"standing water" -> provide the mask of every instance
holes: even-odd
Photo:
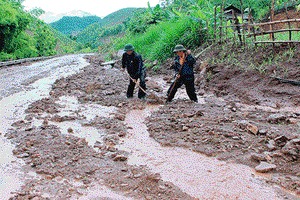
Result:
[[[21,170],[23,164],[25,163],[20,159],[14,158],[12,151],[15,147],[3,136],[11,126],[12,123],[18,120],[23,120],[25,116],[24,113],[29,104],[33,103],[33,102],[48,96],[52,84],[58,79],[75,73],[88,64],[81,55],[72,55],[59,58],[56,58],[42,62],[36,63],[29,66],[24,66],[24,70],[28,71],[28,75],[26,72],[23,77],[12,77],[11,83],[21,85],[20,80],[26,81],[25,77],[29,79],[35,76],[37,77],[40,73],[47,71],[49,77],[38,80],[38,78],[34,83],[30,85],[31,90],[27,90],[23,88],[23,92],[16,93],[0,100],[0,119],[1,123],[0,130],[0,170],[0,189],[1,199],[9,199],[12,195],[11,193],[20,188],[23,183],[22,178],[23,180],[25,174]],[[6,89],[4,85],[2,90]],[[11,72],[13,74],[17,74],[12,72]]]
[[[128,163],[132,165],[147,165],[155,172],[161,174],[163,180],[172,182],[188,194],[196,198],[203,199],[275,199],[279,199],[275,191],[270,187],[264,185],[257,180],[255,173],[251,168],[246,166],[220,161],[214,158],[210,158],[183,148],[167,147],[163,147],[155,141],[149,137],[146,125],[143,123],[146,117],[153,111],[157,110],[160,107],[150,106],[143,110],[135,110],[130,112],[125,119],[126,125],[133,128],[129,130],[128,136],[118,148],[131,152]]]
[[[23,77],[17,77],[13,75],[10,81],[22,88],[21,92],[11,95],[5,92],[5,88],[1,90],[0,95],[6,98],[0,99],[0,119],[2,123],[0,129],[0,143],[1,147],[0,156],[1,160],[0,177],[0,189],[1,199],[9,199],[24,183],[24,178],[34,179],[43,177],[32,172],[26,172],[21,169],[24,163],[21,159],[17,159],[12,152],[14,146],[3,135],[10,129],[13,122],[24,119],[25,115],[25,111],[30,104],[43,98],[49,97],[51,86],[57,79],[77,73],[82,68],[88,65],[82,55],[72,55],[33,64],[29,66],[24,66],[26,73],[21,73]],[[111,113],[117,109],[113,107],[106,107],[95,104],[80,105],[75,97],[67,97],[63,96],[57,103],[64,106],[59,115],[65,115],[69,116],[80,112],[81,115],[85,116],[87,121],[93,119],[96,115],[104,117],[109,117]],[[89,145],[93,146],[95,142],[101,140],[101,133],[96,129],[92,127],[82,127],[78,122],[65,122],[61,123],[49,122],[56,125],[60,128],[62,133],[67,134],[67,129],[72,127],[74,136],[85,138]],[[113,192],[104,186],[104,183],[95,183],[92,187],[81,191],[83,196],[79,197],[71,197],[74,199],[112,198],[122,200],[131,198],[126,198]],[[76,181],[68,180],[75,187],[81,187],[83,183]],[[33,124],[38,126],[43,122],[40,120],[35,120]],[[55,198],[55,196],[45,193],[41,196]],[[26,87],[22,86],[22,82],[33,83]],[[14,74],[11,69],[10,68],[9,73]],[[8,88],[10,83],[6,83]],[[10,75],[6,73],[8,77]]]

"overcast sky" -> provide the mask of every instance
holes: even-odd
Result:
[[[133,7],[147,7],[147,2],[149,1],[152,8],[159,3],[159,0],[29,0],[25,0],[23,4],[26,9],[39,8],[47,12],[51,12],[56,14],[65,13],[69,12],[73,10],[80,10],[100,17],[104,17],[111,13],[116,11],[122,8]]]

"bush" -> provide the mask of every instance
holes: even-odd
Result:
[[[179,18],[181,19],[171,21],[163,22],[156,25],[153,25],[147,29],[145,33],[137,35],[133,35],[129,33],[122,38],[117,39],[113,41],[115,50],[122,49],[126,43],[131,43],[135,47],[136,51],[142,54],[146,59],[153,60],[157,60],[161,61],[173,55],[172,50],[177,44],[181,44],[188,48],[193,48],[199,46],[203,40],[203,35],[200,31],[199,23],[189,18]]]
[[[3,61],[1,62],[6,61],[7,61],[16,59],[15,55],[11,54],[3,53],[5,52],[0,52],[0,61]]]

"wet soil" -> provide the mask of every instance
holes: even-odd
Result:
[[[253,167],[257,167],[262,162],[276,165],[276,169],[272,171],[272,177],[267,178],[267,182],[277,184],[300,195],[300,147],[299,143],[300,133],[300,115],[299,104],[300,90],[299,85],[283,83],[271,76],[300,81],[300,55],[300,46],[293,47],[293,54],[289,50],[289,46],[284,45],[273,48],[272,46],[258,47],[252,49],[228,48],[214,47],[200,58],[200,71],[203,66],[205,74],[200,73],[196,74],[197,80],[197,87],[199,94],[203,88],[205,92],[204,97],[206,104],[201,105],[179,100],[163,107],[148,118],[147,124],[151,136],[164,146],[178,146],[190,148],[197,152],[216,157],[221,160],[229,160]],[[272,58],[272,62],[264,63],[268,58]],[[237,66],[235,60],[239,60],[240,64]],[[254,63],[254,67],[250,67],[249,63]]]
[[[287,79],[300,80],[299,54],[300,48],[296,46],[294,55],[287,55],[288,46],[281,46],[277,48],[267,47],[248,49],[233,48],[226,52],[216,46],[199,57],[196,66],[196,85],[198,97],[205,100],[205,104],[197,104],[190,102],[184,92],[178,96],[186,98],[175,98],[173,102],[161,106],[146,119],[146,123],[150,136],[164,146],[174,146],[186,148],[225,161],[235,162],[247,165],[254,168],[264,162],[276,165],[268,170],[269,176],[265,176],[266,183],[275,184],[300,195],[300,140],[300,121],[299,86],[280,82],[271,77],[276,71],[276,76]],[[36,102],[28,107],[26,119],[15,123],[13,128],[5,136],[17,144],[14,154],[26,161],[26,168],[44,176],[38,180],[31,180],[11,199],[48,199],[40,194],[46,187],[48,193],[60,199],[83,195],[82,189],[101,182],[125,196],[130,196],[140,199],[194,199],[172,183],[163,181],[158,174],[152,172],[145,166],[133,166],[126,163],[128,153],[114,148],[122,138],[127,135],[130,128],[124,125],[126,115],[132,110],[142,110],[150,104],[162,104],[152,99],[139,100],[136,93],[134,99],[127,99],[125,94],[128,82],[126,74],[119,71],[120,63],[116,64],[113,69],[100,66],[101,57],[92,56],[88,58],[90,65],[77,74],[57,80],[53,85],[49,97]],[[58,97],[65,96],[76,96],[81,103],[94,103],[106,106],[116,106],[119,110],[112,114],[112,118],[97,117],[88,122],[80,113],[72,118],[62,118],[53,116],[58,113],[61,105],[55,103]],[[58,127],[48,124],[52,121],[68,121],[76,120],[84,126],[92,126],[105,133],[107,137],[95,144],[94,148],[88,145],[86,140],[73,136],[71,129],[69,135],[62,134]],[[148,91],[163,94],[173,74],[170,69],[172,58],[161,64],[161,69],[154,71],[147,69],[148,78],[147,83]],[[271,54],[280,65],[261,65]],[[31,124],[32,119],[38,119],[43,121],[43,125],[36,127]],[[76,186],[71,184],[71,180],[78,181],[84,185]],[[282,55],[280,62],[276,60],[275,55]],[[239,65],[234,62],[233,58],[241,59]],[[250,67],[248,63],[255,63],[255,67]]]

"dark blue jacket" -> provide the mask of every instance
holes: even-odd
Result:
[[[131,55],[129,55],[126,53],[123,54],[122,59],[122,68],[127,68],[127,70],[130,76],[135,79],[140,77],[142,73],[145,69],[141,55],[134,51],[133,52]]]
[[[194,75],[193,67],[196,62],[196,59],[191,55],[187,55],[185,62],[184,61],[183,67],[180,73],[181,76],[185,76],[190,77]],[[173,67],[177,74],[179,72],[182,66],[181,66],[179,61],[179,57],[180,56],[176,55],[175,60],[175,65]]]

